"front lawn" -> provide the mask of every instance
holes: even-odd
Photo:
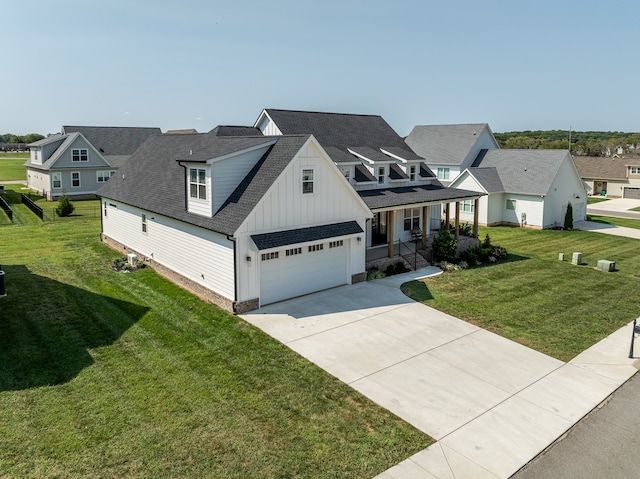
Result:
[[[539,231],[516,228],[496,227],[481,230],[481,239],[489,232],[493,244],[505,247],[510,255],[510,262],[479,268],[448,273],[420,282],[413,281],[402,286],[404,293],[419,301],[561,360],[567,361],[640,315],[640,277],[640,244],[638,240],[582,231]],[[594,270],[598,259],[615,260],[617,271],[612,274]],[[579,266],[571,265],[572,252],[582,252],[584,265]],[[558,261],[558,253],[564,253],[569,260]]]
[[[617,217],[604,216],[594,215],[589,215],[589,219],[590,221],[630,228],[640,229],[640,219],[625,218]]]
[[[593,204],[602,202],[607,201],[610,199],[605,197],[589,196],[587,199],[587,204]]]
[[[26,160],[24,159],[12,157],[0,157],[1,166],[0,169],[0,182],[7,181],[27,181],[26,170],[24,164]]]
[[[116,273],[108,267],[120,255],[99,243],[100,219],[89,214],[58,220],[0,226],[0,257],[8,296],[0,300],[0,476],[78,478],[105,477],[325,478],[348,477],[371,478],[429,445],[432,440],[252,326],[164,280],[148,268],[131,273]]]

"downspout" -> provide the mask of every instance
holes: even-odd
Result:
[[[236,247],[236,239],[231,235],[227,235],[227,240],[231,241],[233,244],[234,271],[234,299],[232,307],[233,307],[233,312],[236,313],[236,307],[238,300],[238,261]]]
[[[184,203],[185,211],[188,211],[188,185],[187,181],[188,181],[186,173],[188,168],[184,165],[178,160],[178,165],[184,169]]]

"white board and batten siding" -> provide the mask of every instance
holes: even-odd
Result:
[[[233,301],[234,297],[234,270],[233,243],[223,235],[124,204],[103,198],[102,210],[103,222],[103,233],[108,236],[160,264],[217,293]],[[146,215],[147,232],[142,232],[142,214]]]
[[[365,271],[365,249],[364,232],[354,237],[342,238],[342,247],[329,248],[329,244],[337,238],[329,238],[321,241],[280,247],[278,259],[262,261],[260,254],[250,235],[351,221],[356,221],[365,232],[365,219],[371,215],[368,209],[335,165],[321,148],[315,139],[310,138],[247,217],[236,233],[238,254],[241,259],[238,290],[238,301],[260,297],[261,304],[351,282],[351,275]],[[314,173],[313,193],[302,194],[302,175],[304,169],[312,169]],[[302,248],[301,254],[287,257],[285,251],[295,246]],[[323,243],[322,251],[308,251],[309,244]],[[283,292],[275,292],[276,286]]]

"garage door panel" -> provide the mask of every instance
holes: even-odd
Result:
[[[623,198],[636,199],[640,199],[640,188],[629,187],[625,187],[623,193]]]
[[[310,252],[305,247],[302,254],[285,257],[285,251],[279,251],[279,258],[261,262],[260,297],[262,305],[341,285],[348,283],[348,272],[347,247],[330,248],[325,244],[323,250]]]

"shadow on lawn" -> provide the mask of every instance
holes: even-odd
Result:
[[[71,380],[85,368],[94,363],[88,349],[110,345],[147,312],[148,308],[128,302],[100,295],[41,276],[33,274],[23,265],[4,265],[7,297],[0,298],[0,391],[16,390],[61,384]]]

